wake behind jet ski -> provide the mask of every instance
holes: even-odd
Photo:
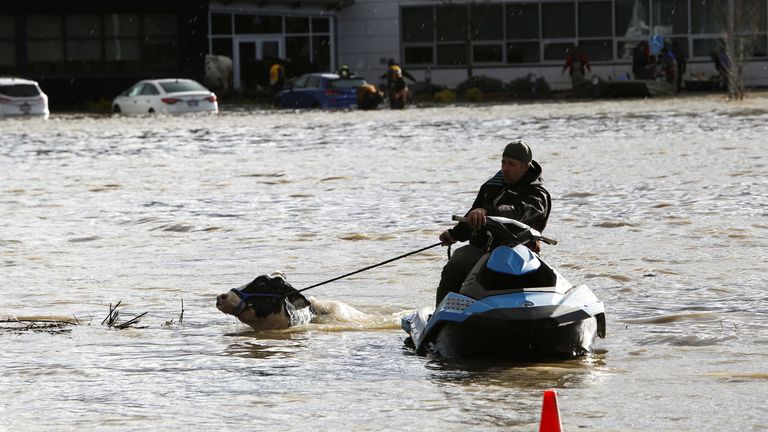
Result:
[[[516,220],[495,216],[488,216],[485,228],[498,245],[480,259],[464,281],[459,293],[449,292],[433,313],[416,311],[402,319],[401,326],[409,336],[405,343],[411,344],[419,355],[430,353],[446,357],[499,357],[517,359],[556,358],[571,358],[591,353],[596,336],[605,338],[605,307],[586,285],[574,286],[523,244],[536,240],[553,245],[557,242],[542,236],[540,232]],[[464,217],[454,216],[453,220],[466,221]]]

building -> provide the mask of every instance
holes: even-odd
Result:
[[[434,84],[454,86],[466,79],[469,73],[497,78],[506,82],[532,74],[546,79],[553,88],[569,88],[570,80],[561,73],[566,49],[577,43],[588,55],[595,74],[611,80],[631,73],[632,49],[641,41],[656,36],[673,43],[689,57],[688,73],[714,74],[711,54],[719,50],[725,33],[731,34],[749,50],[744,79],[748,86],[768,86],[768,0],[304,0],[130,0],[99,1],[95,0],[30,0],[5,4],[0,13],[0,73],[37,79],[51,96],[52,105],[111,97],[137,79],[165,76],[203,77],[205,54],[225,55],[233,60],[233,82],[235,89],[248,90],[267,83],[266,67],[278,59],[285,60],[288,74],[334,70],[344,63],[371,82],[378,83],[389,59],[394,59],[419,80],[431,79]],[[726,33],[728,17],[733,17],[733,32]]]
[[[350,0],[345,2],[320,1],[312,2],[252,1],[211,2],[212,29],[220,28],[214,22],[222,21],[224,31],[211,31],[211,51],[234,56],[236,71],[243,41],[275,39],[270,43],[280,48],[281,57],[314,61],[327,71],[345,63],[372,82],[377,82],[389,59],[394,58],[419,79],[430,76],[433,82],[451,86],[466,79],[470,60],[473,74],[490,76],[506,81],[531,74],[544,77],[555,88],[567,88],[570,80],[561,74],[566,49],[576,43],[587,52],[595,74],[614,79],[631,72],[632,49],[642,40],[658,34],[673,43],[689,57],[691,73],[714,74],[711,54],[720,48],[729,3],[744,10],[737,18],[739,39],[750,41],[751,60],[745,71],[747,85],[768,85],[768,59],[768,0],[573,0],[569,1],[405,0]],[[259,28],[259,33],[249,33],[245,24],[238,26],[238,20],[246,21],[248,15],[264,22],[284,20],[283,27]]]
[[[76,0],[27,0],[15,2],[4,2],[0,14],[0,74],[21,76],[38,80],[54,106],[70,105],[90,100],[110,99],[139,79],[172,75],[202,78],[208,35],[208,0],[166,0],[162,1],[142,0],[120,1]]]

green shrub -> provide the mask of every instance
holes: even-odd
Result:
[[[452,103],[456,101],[456,92],[449,90],[444,90],[437,92],[434,96],[434,101],[438,103]]]
[[[464,81],[457,86],[457,93],[462,95],[472,88],[480,89],[483,93],[498,93],[504,91],[504,84],[501,80],[481,75],[477,75]]]
[[[466,90],[464,94],[464,98],[466,101],[475,102],[481,102],[483,99],[483,91],[478,88],[473,87]]]

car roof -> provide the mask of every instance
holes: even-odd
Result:
[[[194,80],[187,78],[165,78],[161,79],[152,79],[142,80],[141,82],[163,83],[170,82],[192,81],[194,81]]]
[[[30,80],[16,77],[1,77],[0,75],[0,85],[19,84],[31,84],[36,85],[39,84],[35,81]]]
[[[315,76],[330,79],[337,79],[341,77],[337,74],[331,73],[309,73],[304,75],[309,76]]]

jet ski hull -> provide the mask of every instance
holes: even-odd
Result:
[[[585,285],[570,289],[567,295],[550,292],[532,292],[522,291],[497,295],[478,300],[456,293],[449,293],[432,316],[423,311],[416,311],[402,320],[402,327],[410,336],[417,354],[424,355],[428,353],[450,358],[497,357],[520,360],[548,358],[566,359],[581,356],[591,352],[597,336],[605,337],[605,318],[603,305]]]

